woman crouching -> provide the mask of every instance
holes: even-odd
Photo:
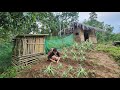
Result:
[[[60,59],[60,54],[57,50],[56,48],[53,48],[51,52],[50,50],[50,53],[48,55],[48,60],[52,61],[53,62],[57,62],[58,63]]]

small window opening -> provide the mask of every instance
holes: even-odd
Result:
[[[79,35],[79,33],[76,33],[76,35]]]

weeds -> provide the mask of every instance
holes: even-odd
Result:
[[[72,66],[70,64],[68,67],[68,72],[70,72],[74,70]]]
[[[120,47],[111,46],[100,44],[98,44],[96,48],[95,49],[95,50],[100,51],[102,51],[110,54],[113,58],[119,62],[120,58]]]
[[[82,61],[86,60],[85,56],[81,55],[83,56],[80,56],[80,61]]]
[[[93,48],[93,43],[90,41],[87,41],[79,43],[75,42],[71,48],[70,46],[71,50],[67,51],[69,50],[66,48],[63,49],[63,54],[64,52],[63,59],[65,59],[69,57],[68,55],[71,55],[69,56],[73,58],[71,59],[77,61],[82,61],[86,60],[85,53],[86,55],[86,51],[94,49]],[[69,54],[68,54],[68,53],[69,53]]]
[[[16,76],[17,74],[17,67],[9,67],[7,70],[0,75],[0,78],[12,78]]]
[[[63,78],[66,78],[68,76],[68,72],[64,71],[62,75]]]
[[[77,78],[85,76],[87,76],[87,73],[84,68],[83,69],[81,65],[77,72]]]
[[[68,58],[67,54],[65,52],[62,57],[64,59]]]
[[[59,63],[59,64],[57,68],[59,69],[63,67],[62,63]]]
[[[67,51],[67,49],[65,48],[63,48],[63,54],[62,58],[64,59],[68,58]]]
[[[7,68],[6,68],[2,74],[0,74],[0,78],[14,78],[20,71],[24,69],[28,69],[32,67],[30,66],[25,66],[27,67],[21,66],[11,66]]]
[[[55,73],[54,70],[55,72],[55,70],[51,64],[51,62],[49,66],[45,68],[44,73],[44,74],[53,75],[54,77]]]
[[[85,55],[85,54],[87,50],[92,50],[93,48],[93,43],[92,42],[84,41],[86,42],[76,43],[76,41],[72,47],[73,48],[70,52],[73,58],[73,60],[80,61],[78,60],[82,61],[86,60]]]

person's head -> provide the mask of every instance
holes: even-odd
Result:
[[[57,49],[55,48],[54,47],[53,52],[57,52]]]

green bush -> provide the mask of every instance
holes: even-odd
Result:
[[[12,78],[16,76],[17,74],[17,68],[15,67],[10,67],[5,70],[7,71],[4,71],[1,75],[0,73],[0,78]]]
[[[14,78],[21,70],[26,69],[30,69],[32,67],[30,66],[10,66],[6,68],[5,68],[3,73],[0,74],[0,78]]]
[[[0,42],[0,74],[4,72],[11,66],[12,54],[12,44],[7,42]]]
[[[10,43],[3,43],[1,44],[0,45],[0,66],[6,64],[7,64],[11,61],[12,51],[12,44]]]

